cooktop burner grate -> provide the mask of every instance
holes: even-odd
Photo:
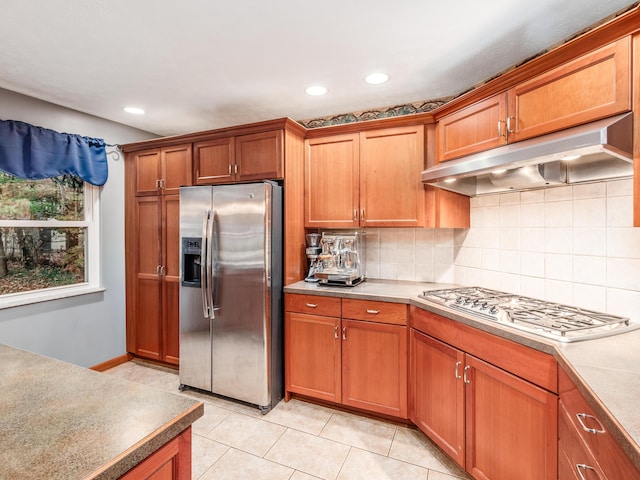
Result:
[[[566,342],[609,335],[624,327],[629,327],[629,318],[546,301],[514,294],[478,287],[462,287],[458,288],[425,291],[419,297],[428,301],[437,303],[473,316],[492,320],[522,330]]]

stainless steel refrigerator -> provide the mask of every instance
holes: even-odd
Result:
[[[187,187],[180,188],[181,283],[180,290],[180,388],[193,387],[254,405],[266,412],[283,397],[283,313],[282,188],[275,183],[266,181],[261,183]]]

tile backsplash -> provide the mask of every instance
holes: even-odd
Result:
[[[633,228],[633,183],[631,178],[597,183],[476,197],[471,199],[471,228],[464,229],[367,229],[366,267],[368,278],[442,282],[482,286],[631,317],[640,321],[640,228]]]

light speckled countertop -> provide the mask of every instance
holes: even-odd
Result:
[[[116,479],[188,427],[203,414],[203,403],[42,356],[0,344],[0,478],[28,480]]]
[[[581,392],[603,421],[604,425],[618,441],[636,466],[640,469],[640,354],[640,329],[600,339],[563,343],[526,333],[488,321],[480,320],[422,300],[416,297],[424,291],[458,286],[449,284],[374,280],[369,280],[355,287],[328,287],[312,283],[298,282],[285,287],[284,292],[392,302],[409,304],[444,316],[482,330],[553,355],[576,384]]]

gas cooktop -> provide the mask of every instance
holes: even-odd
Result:
[[[461,311],[473,317],[494,321],[517,329],[563,342],[569,342],[603,337],[635,329],[640,326],[631,323],[628,318],[546,301],[510,293],[492,290],[480,287],[463,287],[457,288],[424,291],[419,297],[427,301],[445,306],[451,309]]]

